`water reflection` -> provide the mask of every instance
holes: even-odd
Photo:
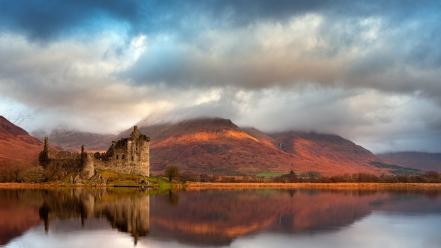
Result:
[[[122,232],[130,233],[136,245],[138,237],[146,236],[149,231],[150,198],[147,192],[143,191],[131,190],[124,192],[117,191],[113,192],[103,191],[90,191],[79,189],[74,189],[69,191],[45,191],[43,195],[43,203],[39,210],[39,215],[44,224],[46,234],[50,227],[50,221],[54,219],[60,220],[67,219],[80,219],[83,227],[85,224],[85,220],[89,218],[106,218],[112,227]]]
[[[234,191],[167,192],[153,195],[147,191],[132,189],[67,189],[63,190],[0,190],[0,245],[8,244],[12,247],[21,242],[43,243],[48,247],[58,247],[60,243],[52,244],[60,237],[75,240],[90,239],[105,244],[112,245],[110,239],[114,240],[126,236],[131,235],[131,244],[122,243],[122,246],[144,245],[154,243],[159,246],[168,246],[172,244],[178,247],[184,244],[191,246],[228,246],[256,236],[269,238],[275,243],[280,242],[279,237],[301,240],[305,237],[314,237],[315,242],[322,234],[335,235],[348,230],[365,219],[369,221],[380,213],[385,216],[407,216],[430,216],[441,217],[441,198],[438,192],[420,193],[414,192],[285,190],[256,190]],[[385,228],[387,233],[387,225],[383,223],[376,228]],[[63,243],[65,247],[75,247],[74,244]],[[435,224],[441,227],[441,218],[439,219]],[[250,246],[249,242],[242,246]]]

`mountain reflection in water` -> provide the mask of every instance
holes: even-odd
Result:
[[[318,237],[323,234],[334,234],[349,228],[374,213],[383,213],[388,216],[441,216],[441,192],[419,192],[356,191],[280,190],[195,191],[187,192],[167,192],[162,195],[136,189],[76,189],[57,190],[0,190],[0,244],[12,247],[60,247],[78,247],[74,241],[86,240],[100,244],[109,244],[126,246],[155,244],[166,247],[172,244],[176,247],[187,246],[230,246],[233,242],[244,238],[263,237],[270,235],[272,239],[279,237]],[[429,244],[438,244],[441,240],[436,240],[432,237]],[[282,239],[271,241],[276,244]],[[441,227],[441,221],[434,224]],[[131,235],[131,243],[126,242]]]

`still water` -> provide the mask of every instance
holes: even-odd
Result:
[[[300,190],[257,190],[166,192],[161,194],[133,189],[65,189],[63,190],[0,190],[0,246],[11,247],[107,247],[272,247],[401,247],[441,247],[441,192],[336,191]]]

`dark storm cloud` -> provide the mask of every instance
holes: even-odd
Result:
[[[263,18],[283,18],[299,12],[309,11],[327,4],[319,1],[278,1],[277,5],[267,1],[155,1],[129,0],[125,1],[111,0],[68,0],[64,1],[44,0],[21,0],[13,1],[1,0],[1,8],[0,23],[3,28],[22,31],[36,38],[49,38],[80,26],[89,24],[90,20],[100,20],[105,22],[107,18],[126,23],[134,29],[148,31],[184,28],[187,16],[192,17],[196,16],[205,17],[204,21],[209,21],[211,25],[223,25],[230,21],[232,25],[245,24]],[[192,25],[199,27],[205,24],[198,24],[199,19],[194,19]]]
[[[306,13],[318,13],[336,18],[343,18],[379,15],[394,19],[401,20],[412,15],[426,15],[428,10],[436,12],[440,5],[435,1],[349,1],[345,0],[335,1],[299,0],[301,1],[283,0],[274,1],[260,0],[189,0],[185,1],[173,0],[169,1],[151,0],[129,0],[125,1],[111,0],[67,0],[63,1],[49,0],[17,0],[13,1],[1,0],[0,26],[5,29],[23,32],[34,38],[45,39],[56,37],[61,34],[66,34],[78,28],[82,31],[96,31],[106,26],[106,24],[113,25],[112,21],[119,22],[134,32],[167,32],[178,33],[188,36],[196,35],[200,30],[215,28],[225,28],[243,26],[264,21],[283,21],[296,15],[302,15]]]
[[[27,33],[31,38],[46,39],[53,38],[61,34],[67,34],[71,31],[79,28],[86,32],[95,31],[100,27],[106,27],[107,22],[115,21],[128,25],[132,31],[141,31],[154,32],[159,30],[176,32],[189,31],[189,27],[199,28],[207,24],[198,21],[210,21],[209,25],[224,25],[231,20],[233,25],[247,23],[257,18],[274,16],[278,14],[282,17],[292,13],[293,9],[285,8],[288,2],[296,12],[312,8],[317,4],[301,2],[284,1],[277,5],[272,6],[274,10],[269,13],[265,10],[270,1],[255,2],[243,1],[146,1],[130,0],[126,1],[110,0],[68,0],[64,1],[42,0],[23,0],[11,1],[1,0],[1,7],[0,24],[2,28]],[[195,16],[199,17],[191,20]]]
[[[139,17],[137,2],[128,0],[128,1],[99,0],[95,1],[79,0],[56,1],[52,0],[23,0],[13,1],[1,0],[0,14],[0,27],[11,30],[15,32],[25,32],[30,38],[46,39],[56,37],[61,34],[66,34],[76,28],[84,28],[88,31],[96,31],[91,22],[96,19],[95,25],[100,25],[99,21],[106,21],[106,19],[114,19],[118,21],[124,21],[132,22]]]

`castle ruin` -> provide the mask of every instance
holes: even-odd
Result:
[[[62,151],[53,149],[49,149],[48,138],[44,138],[44,148],[39,157],[40,162],[46,170],[57,171],[61,171],[65,173],[77,173],[83,178],[90,178],[94,175],[97,168],[113,170],[120,173],[149,176],[150,163],[149,158],[149,152],[150,138],[140,132],[135,125],[130,136],[113,142],[105,153],[98,153],[100,152],[90,153],[86,152],[83,145],[80,153],[76,152]]]
[[[46,233],[48,232],[52,221],[58,220],[75,219],[80,218],[82,227],[86,226],[86,219],[97,219],[104,218],[108,220],[112,227],[117,229],[122,232],[130,233],[134,239],[135,246],[139,237],[147,236],[150,231],[150,198],[148,194],[145,194],[141,191],[131,191],[129,190],[122,192],[115,191],[111,193],[104,190],[87,191],[80,189],[73,189],[70,191],[49,191],[44,194],[43,202],[39,210],[39,214],[40,218],[44,224],[44,229]],[[118,196],[109,198],[105,195]]]

